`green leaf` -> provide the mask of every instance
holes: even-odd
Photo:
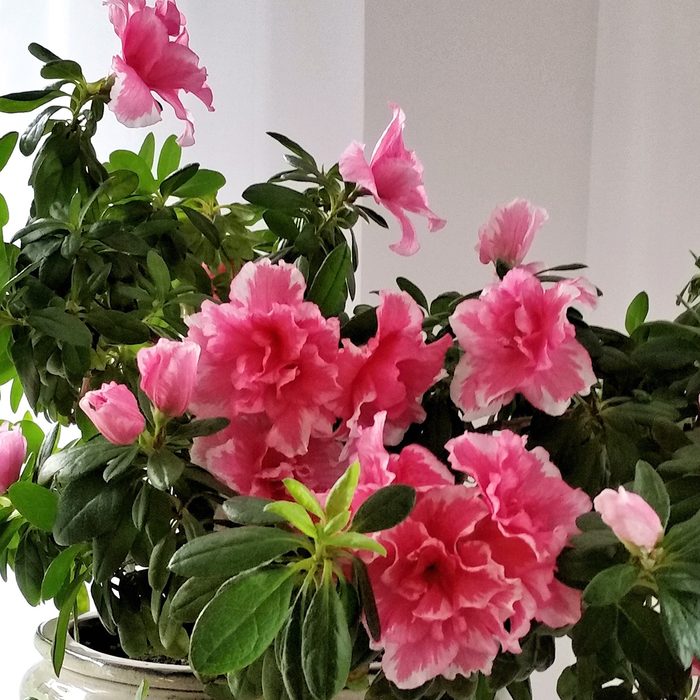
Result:
[[[64,448],[46,458],[39,471],[38,480],[40,484],[48,483],[55,475],[59,474],[61,480],[71,480],[85,475],[106,464],[111,460],[127,452],[131,446],[120,446],[107,442],[104,438],[98,437],[85,444]]]
[[[170,608],[170,614],[177,620],[181,622],[194,622],[207,604],[211,601],[217,591],[228,579],[220,576],[204,577],[195,576],[186,580],[178,590],[173,598]]]
[[[664,634],[667,641],[684,668],[688,668],[695,657],[700,657],[700,597],[696,594],[683,593],[661,589],[659,595]]]
[[[147,700],[149,693],[149,685],[148,681],[144,679],[139,686],[136,693],[135,700]]]
[[[633,491],[640,496],[655,510],[659,517],[664,528],[668,522],[670,511],[670,500],[668,492],[662,479],[654,468],[649,463],[639,460],[636,465],[635,476]]]
[[[417,304],[427,311],[429,308],[429,304],[424,294],[417,285],[406,278],[402,277],[398,277],[396,280],[397,285],[401,291],[408,293]]]
[[[202,214],[194,209],[190,207],[181,206],[180,208],[186,215],[195,228],[203,234],[212,245],[218,248],[220,244],[220,238],[218,230],[212,221]]]
[[[344,309],[347,297],[346,278],[351,267],[350,256],[350,250],[347,243],[343,242],[333,249],[323,262],[313,280],[307,292],[307,299],[317,304],[325,317],[338,316]]]
[[[0,138],[0,171],[2,171],[6,165],[13,152],[19,136],[17,131],[13,131],[6,134]]]
[[[354,557],[352,562],[355,585],[365,617],[366,624],[371,637],[375,642],[379,640],[381,636],[381,631],[380,620],[372,587],[366,565],[361,559]]]
[[[54,307],[33,311],[26,320],[31,327],[57,340],[79,346],[90,347],[92,343],[92,335],[88,327],[74,315]]]
[[[168,491],[175,485],[182,475],[185,467],[185,462],[165,447],[155,451],[149,456],[147,464],[147,473],[149,481],[158,489],[162,491]]]
[[[122,476],[130,470],[133,462],[140,451],[138,443],[128,446],[128,449],[117,456],[109,460],[103,474],[104,482],[109,482]]]
[[[316,164],[313,156],[304,149],[297,143],[282,134],[274,132],[266,132],[269,136],[277,141],[290,151],[295,154],[304,161],[316,169]]]
[[[289,700],[286,692],[285,687],[280,670],[277,665],[276,657],[273,645],[270,645],[263,655],[263,661],[262,684],[264,700]]]
[[[202,198],[216,195],[219,190],[226,184],[226,178],[219,172],[207,169],[199,169],[194,176],[185,183],[172,192],[172,195],[183,199],[192,198]]]
[[[352,654],[352,644],[342,604],[334,586],[325,584],[320,586],[314,594],[303,622],[302,633],[302,666],[307,685],[315,700],[332,700],[345,686],[350,669]]]
[[[9,221],[9,211],[5,197],[0,193],[0,232],[4,226],[6,226]],[[4,277],[2,278],[6,280],[8,278]]]
[[[292,571],[285,568],[259,570],[236,578],[223,586],[202,612],[195,624],[191,639],[190,660],[192,666],[199,674],[214,675],[236,672],[254,662],[272,642],[288,616],[293,585]]]
[[[78,577],[73,581],[61,606],[57,621],[54,639],[52,645],[52,661],[54,672],[57,676],[59,675],[63,664],[69,624],[76,600],[83,584],[82,578]]]
[[[193,420],[183,425],[178,426],[172,433],[173,438],[180,439],[190,439],[195,437],[212,435],[228,426],[230,421],[226,418],[207,418],[209,419]]]
[[[66,80],[74,82],[83,80],[83,75],[81,66],[76,61],[57,59],[45,63],[40,72],[41,76],[46,79],[55,80]]]
[[[631,564],[618,564],[602,571],[593,578],[584,591],[583,598],[588,605],[597,606],[606,606],[620,601],[635,585],[639,577],[639,570]]]
[[[29,125],[19,140],[20,151],[23,155],[28,156],[34,152],[39,142],[43,136],[48,122],[52,115],[63,107],[60,105],[51,105],[37,115]]]
[[[138,534],[129,513],[123,513],[120,521],[111,527],[103,534],[94,538],[92,542],[93,565],[92,570],[95,581],[108,583],[120,567],[124,565],[130,550]]]
[[[171,289],[171,279],[168,267],[160,255],[152,248],[147,255],[147,265],[149,273],[156,287],[159,297],[162,299],[166,298]]]
[[[176,548],[176,538],[173,532],[170,532],[155,544],[152,551],[149,559],[148,574],[148,581],[149,585],[153,591],[159,594],[164,590],[170,575],[168,564],[175,552]]]
[[[52,561],[45,572],[41,588],[41,596],[42,600],[47,601],[55,597],[67,582],[71,574],[72,568],[76,558],[85,550],[84,544],[75,544],[61,551],[59,555]]]
[[[37,484],[27,481],[16,481],[9,489],[7,494],[15,508],[34,526],[49,533],[52,529],[56,518],[58,504],[58,497],[56,493]]]
[[[176,574],[187,577],[196,576],[202,577],[211,576],[230,577],[271,562],[292,551],[304,547],[307,542],[304,538],[283,530],[258,526],[245,526],[207,534],[186,543],[175,553],[170,562],[170,569]]]
[[[159,181],[163,181],[168,176],[177,170],[180,164],[182,149],[177,143],[177,136],[171,135],[165,141],[161,150],[157,166],[157,176]]]
[[[509,684],[506,688],[512,700],[532,700],[532,691],[529,678],[521,681],[517,681]]]
[[[405,519],[411,511],[415,503],[416,495],[414,489],[406,485],[397,484],[384,487],[375,492],[361,504],[353,519],[352,529],[357,532],[365,533],[370,532],[375,532],[393,527]]]
[[[284,685],[290,700],[306,700],[308,694],[302,668],[302,628],[307,609],[307,597],[304,591],[299,592],[290,615],[282,631],[276,641],[276,650],[278,650],[278,661]]]
[[[53,530],[54,538],[58,544],[65,545],[88,541],[106,532],[121,518],[122,512],[133,496],[123,483],[114,481],[106,484],[100,475],[92,473],[69,482],[60,495],[56,520]]]
[[[382,556],[386,556],[386,550],[380,543],[368,536],[355,532],[345,532],[333,536],[329,543],[336,547],[357,550],[371,551],[379,554]]]
[[[349,509],[359,482],[360,470],[359,462],[354,462],[349,466],[341,477],[336,482],[331,489],[327,497],[325,507],[326,513],[328,518],[332,518],[344,511]]]
[[[267,512],[275,514],[285,519],[294,527],[309,537],[314,538],[317,536],[316,528],[307,511],[300,504],[287,501],[276,501],[264,507]]]
[[[269,209],[276,210],[298,216],[301,211],[310,209],[314,206],[305,195],[293,189],[271,183],[260,183],[249,186],[242,194],[243,199],[255,205]]]
[[[133,172],[138,176],[139,184],[139,191],[151,194],[157,189],[157,183],[151,172],[151,167],[146,160],[139,155],[127,150],[116,150],[111,153],[108,165],[108,170],[112,171],[125,170]]]
[[[199,165],[195,163],[186,166],[170,175],[163,180],[160,185],[160,191],[163,198],[166,199],[174,193],[179,188],[192,179],[199,169]]]
[[[29,112],[63,95],[61,91],[50,88],[40,90],[7,94],[0,97],[0,112],[11,113],[18,113]]]
[[[33,606],[38,605],[41,599],[41,586],[44,574],[44,570],[40,553],[38,549],[38,544],[34,537],[25,534],[20,540],[15,554],[14,569],[17,584],[22,594],[29,604]]]
[[[282,480],[285,488],[295,501],[309,512],[320,518],[324,517],[323,509],[315,494],[300,482],[292,478],[286,478]]]
[[[149,132],[145,137],[139,150],[138,155],[146,164],[150,172],[152,169],[154,161],[155,149],[155,137],[153,132]]]
[[[242,525],[275,525],[286,521],[285,519],[277,515],[266,510],[267,505],[273,503],[273,500],[249,496],[235,496],[224,502],[222,507],[228,519],[232,522]]]
[[[86,317],[86,321],[91,326],[108,342],[131,345],[148,342],[151,336],[151,332],[148,326],[136,317],[134,313],[129,313],[116,310],[104,309],[99,306],[94,305]]]
[[[44,47],[37,43],[31,42],[28,47],[28,50],[30,54],[42,62],[47,63],[53,61],[61,61],[60,57]]]

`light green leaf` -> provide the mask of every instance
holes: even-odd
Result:
[[[331,489],[326,499],[325,510],[328,518],[332,518],[344,511],[349,509],[359,482],[360,470],[359,462],[356,461],[349,466],[341,477],[336,482]]]
[[[301,532],[312,538],[316,538],[317,534],[316,528],[307,511],[300,504],[287,501],[277,501],[265,506],[265,511],[280,516],[286,520]]]
[[[165,141],[161,150],[157,166],[157,176],[159,181],[163,181],[167,177],[178,169],[181,158],[182,149],[177,143],[177,139],[174,135],[170,135]]]
[[[13,131],[3,135],[0,139],[0,171],[2,171],[6,165],[13,152],[19,137],[18,132]]]
[[[32,525],[48,533],[52,530],[56,517],[58,505],[58,497],[56,493],[35,483],[28,481],[16,481],[9,489],[7,494],[15,507]]]
[[[329,544],[335,547],[357,550],[363,550],[375,552],[383,556],[386,556],[386,550],[380,543],[368,536],[355,532],[345,532],[335,535],[329,540]]]

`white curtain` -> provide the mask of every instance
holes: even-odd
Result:
[[[388,100],[399,102],[407,113],[406,142],[424,161],[426,185],[434,210],[449,219],[445,232],[421,235],[423,250],[411,259],[397,258],[386,246],[400,234],[394,225],[390,234],[374,227],[362,235],[361,297],[390,284],[400,274],[416,279],[431,296],[448,288],[475,289],[490,280],[490,271],[480,266],[473,251],[477,230],[495,205],[523,195],[551,212],[530,257],[550,263],[587,262],[589,278],[606,292],[595,320],[621,327],[627,303],[641,288],[651,292],[653,316],[673,315],[675,294],[693,272],[689,249],[699,252],[696,205],[700,191],[700,4],[693,0],[560,0],[556,3],[537,0],[398,0],[334,2],[310,0],[182,0],[194,47],[209,70],[217,110],[212,116],[194,105],[198,141],[185,157],[224,171],[229,179],[227,195],[234,200],[246,184],[274,173],[280,164],[280,150],[263,133],[278,130],[299,141],[329,164],[352,139],[366,140],[370,149],[389,119]],[[33,40],[82,63],[89,78],[105,74],[118,45],[98,0],[0,0],[0,93],[40,86],[37,62],[26,54],[26,44]],[[14,688],[31,656],[31,618],[14,593],[0,587],[0,617],[11,632],[0,636],[0,668],[5,689]],[[0,175],[0,189],[9,199],[14,226],[21,225],[29,198],[25,185],[29,166],[18,158]],[[98,143],[105,158],[111,148],[139,146],[143,133],[121,129],[108,114]],[[537,680],[537,699],[555,699],[555,672]],[[0,133],[27,123],[25,117],[2,118]],[[156,131],[161,138],[180,126],[168,117]]]

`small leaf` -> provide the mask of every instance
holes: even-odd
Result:
[[[370,635],[375,642],[379,640],[381,636],[381,631],[380,620],[372,587],[366,565],[361,559],[354,557],[352,561],[354,579],[356,587],[365,616],[365,619]]]
[[[584,591],[583,598],[588,605],[597,606],[605,606],[619,602],[635,585],[639,577],[639,570],[631,564],[618,564],[602,571],[593,578]]]
[[[147,700],[149,693],[149,685],[148,681],[144,679],[139,686],[136,693],[135,700]]]
[[[213,246],[218,248],[220,244],[220,238],[218,230],[212,221],[202,214],[194,209],[182,206],[180,210],[184,212],[189,220],[197,230],[201,232]]]
[[[272,642],[288,616],[293,583],[292,572],[286,567],[256,571],[237,577],[222,587],[200,615],[193,630],[190,649],[190,663],[199,674],[214,675],[236,672],[254,662]]]
[[[344,511],[349,509],[359,482],[360,470],[359,462],[354,462],[349,466],[341,477],[336,482],[331,489],[327,497],[325,507],[326,513],[328,518],[332,518]]]
[[[9,489],[7,494],[15,507],[32,525],[46,532],[51,532],[56,518],[58,503],[58,497],[56,493],[37,484],[27,481],[16,481]]]
[[[41,596],[42,600],[46,601],[55,597],[70,577],[72,568],[75,560],[85,549],[85,545],[81,544],[75,544],[61,551],[59,555],[53,560],[46,570],[42,584],[41,591]]]
[[[74,315],[55,307],[50,307],[33,311],[27,318],[27,324],[46,335],[60,341],[67,342],[74,345],[88,347],[92,345],[92,334],[86,325]]]
[[[170,614],[177,620],[181,622],[194,622],[205,607],[211,600],[222,585],[227,581],[226,577],[217,576],[209,577],[196,576],[186,580],[174,596],[170,608]]]
[[[393,527],[405,519],[411,511],[415,503],[416,495],[414,489],[407,485],[397,484],[387,486],[380,489],[367,498],[359,507],[353,519],[352,529],[359,533],[375,532]]]
[[[324,517],[323,508],[315,495],[303,483],[291,478],[286,478],[282,480],[285,488],[295,501],[309,512],[320,518]]]
[[[283,517],[267,511],[266,506],[274,502],[273,500],[249,496],[235,496],[224,502],[222,506],[225,514],[231,522],[241,525],[275,525],[286,521]]]
[[[337,547],[355,550],[360,550],[371,551],[384,556],[386,555],[386,550],[380,543],[368,536],[355,532],[346,532],[335,535],[329,542],[332,546]]]
[[[53,61],[61,61],[60,57],[44,47],[37,43],[33,42],[29,44],[28,49],[29,53],[36,58],[44,63],[47,63]]]
[[[647,316],[649,309],[649,299],[646,292],[642,291],[636,295],[628,307],[626,312],[625,321],[625,328],[630,336],[639,326],[643,324]]]
[[[312,282],[306,295],[308,300],[317,304],[322,314],[326,317],[336,316],[344,310],[347,297],[346,280],[348,273],[351,269],[350,258],[350,250],[347,243],[343,242],[333,249],[323,262]]]
[[[290,151],[298,156],[303,161],[316,168],[316,164],[312,155],[310,154],[297,143],[282,134],[274,132],[266,132],[269,136],[277,141]]]
[[[13,152],[19,136],[18,132],[14,131],[6,134],[0,138],[0,171],[2,171],[6,165]]]
[[[162,196],[166,199],[173,194],[173,192],[193,178],[199,169],[199,165],[195,163],[186,166],[165,178],[161,183],[159,188]]]
[[[242,197],[252,204],[266,208],[297,215],[302,211],[312,208],[312,204],[305,195],[295,190],[282,186],[271,183],[261,183],[250,186],[243,192]]]
[[[46,79],[53,80],[67,80],[73,82],[77,82],[84,79],[81,66],[76,61],[57,59],[45,63],[40,72],[41,76]]]
[[[317,536],[316,528],[307,511],[302,506],[297,503],[286,501],[276,501],[265,506],[265,511],[271,513],[275,514],[287,520],[290,524],[301,532],[312,538]]]
[[[213,196],[226,184],[226,179],[221,173],[212,170],[200,168],[192,178],[172,192],[172,195],[183,199],[192,198],[201,198]]]
[[[180,164],[182,149],[178,144],[176,136],[171,135],[165,141],[161,150],[157,166],[157,174],[158,180],[162,182],[167,177],[178,169]]]
[[[395,280],[399,289],[409,294],[417,304],[427,311],[429,308],[429,304],[424,294],[418,286],[406,278],[402,277],[399,277]]]
[[[636,465],[635,476],[633,489],[635,493],[642,497],[657,513],[661,521],[662,527],[665,527],[668,521],[670,513],[670,500],[668,492],[662,479],[656,470],[649,463],[639,460]]]
[[[185,467],[185,462],[165,447],[155,451],[149,456],[147,464],[147,473],[149,480],[157,489],[167,492],[175,485],[182,475]]]
[[[155,151],[155,137],[153,132],[149,132],[145,137],[139,150],[138,155],[146,164],[150,172],[153,166]]]
[[[160,255],[155,250],[151,249],[147,256],[147,265],[149,273],[157,289],[159,297],[162,299],[166,298],[171,288],[171,279],[168,267]]]

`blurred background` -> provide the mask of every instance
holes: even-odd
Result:
[[[270,129],[289,135],[330,166],[353,139],[366,142],[370,151],[392,115],[387,102],[398,102],[407,114],[405,139],[425,165],[425,183],[432,208],[449,223],[442,232],[429,234],[418,219],[422,250],[407,260],[387,250],[400,233],[373,228],[361,233],[360,299],[369,300],[371,291],[392,285],[397,274],[412,278],[432,297],[447,289],[474,290],[491,281],[491,270],[479,264],[474,249],[478,229],[494,207],[520,195],[549,210],[550,218],[534,244],[528,260],[557,264],[582,261],[590,266],[587,275],[604,293],[593,321],[622,328],[627,304],[642,288],[650,294],[652,319],[676,315],[675,296],[694,272],[691,250],[700,251],[698,231],[700,181],[700,4],[695,0],[430,0],[178,0],[188,20],[192,46],[208,69],[217,110],[211,115],[193,99],[186,104],[195,115],[196,143],[182,158],[223,172],[229,180],[221,199],[236,201],[245,185],[265,179],[282,167],[281,148],[264,134]],[[38,63],[25,50],[31,40],[42,44],[62,57],[78,60],[90,80],[106,75],[119,45],[100,0],[0,0],[0,94],[42,86]],[[3,688],[11,698],[33,656],[31,641],[34,627],[54,611],[30,609],[12,588],[0,585],[0,667]],[[12,218],[7,235],[22,225],[31,199],[26,185],[30,163],[17,154],[0,176],[0,189],[8,200]],[[96,143],[104,161],[115,148],[138,148],[146,132],[125,129],[107,112]],[[567,655],[535,682],[537,700],[554,700],[556,677]],[[164,121],[154,129],[159,142],[182,128],[166,108]],[[1,115],[0,133],[25,127],[30,117]],[[11,418],[6,399],[0,415]]]

